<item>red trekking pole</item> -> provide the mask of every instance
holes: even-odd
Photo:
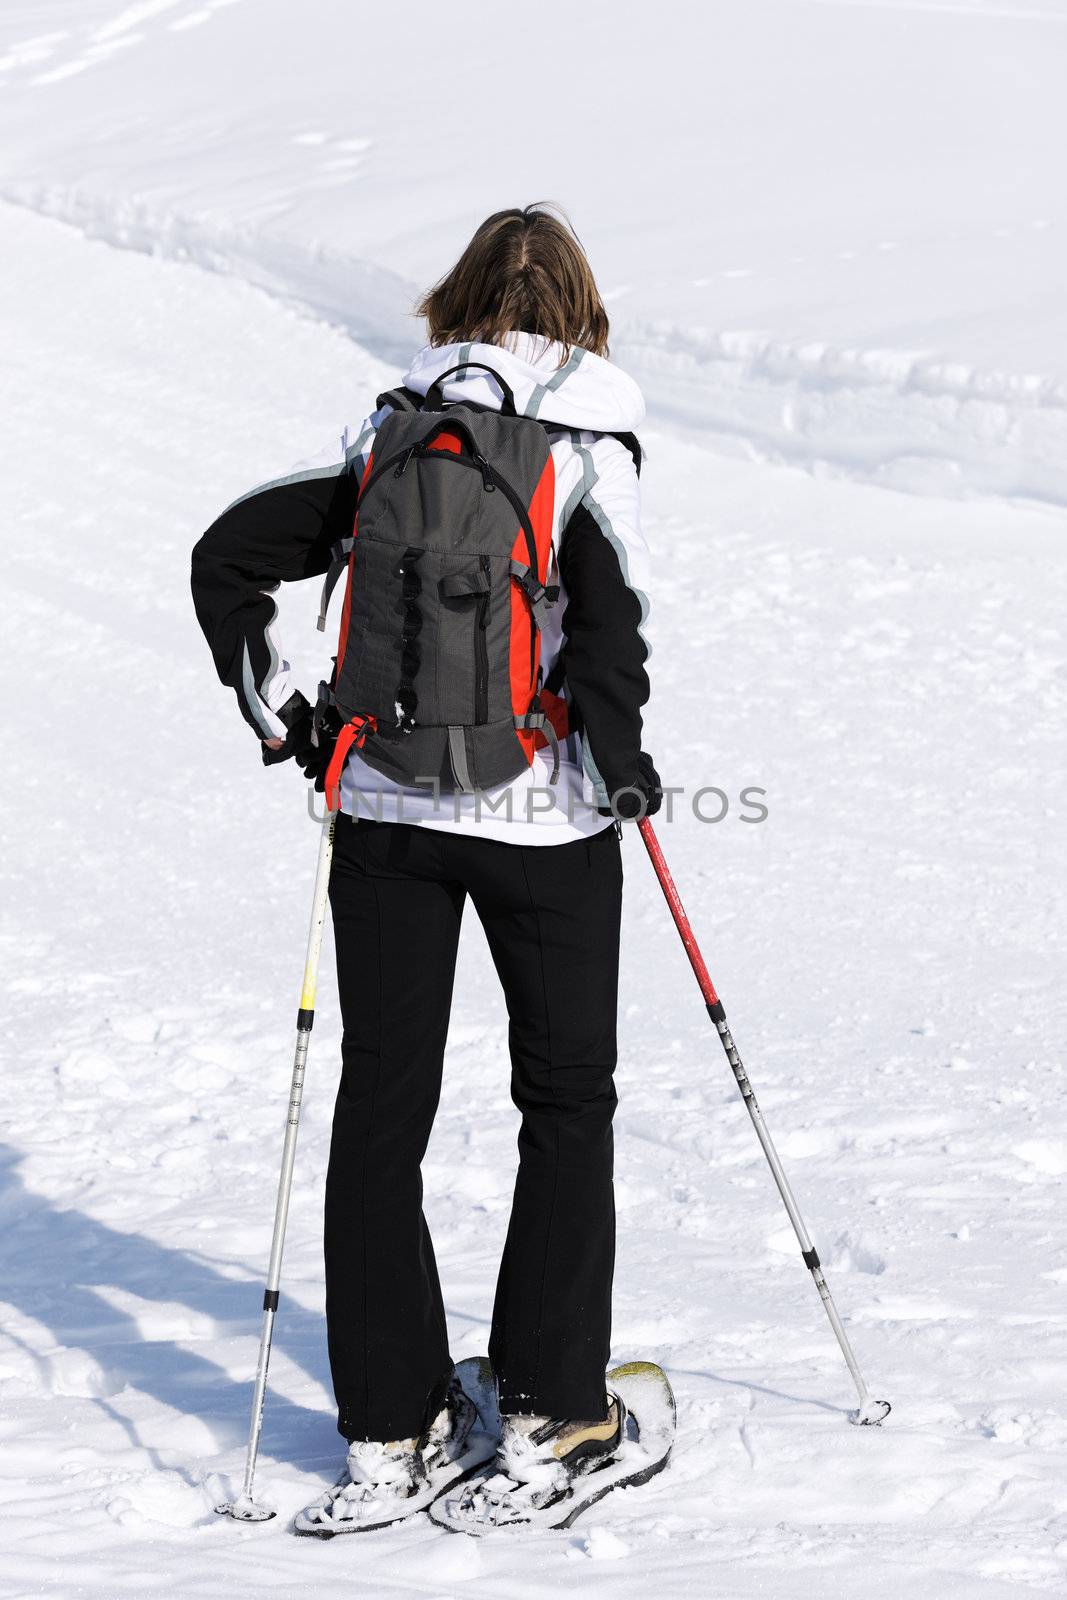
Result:
[[[649,817],[639,821],[639,830],[697,980],[710,1018],[716,1029],[800,1245],[803,1260],[810,1272],[861,1400],[859,1410],[849,1413],[849,1421],[863,1425],[876,1425],[883,1421],[891,1409],[889,1402],[872,1400],[820,1265],[819,1258],[811,1240],[733,1040],[722,1005],[704,961]]]

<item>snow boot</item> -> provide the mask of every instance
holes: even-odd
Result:
[[[383,1528],[424,1510],[439,1495],[491,1460],[500,1434],[491,1371],[484,1357],[459,1363],[449,1386],[444,1405],[419,1437],[387,1442],[356,1440],[350,1445],[345,1470],[335,1485],[295,1517],[294,1530],[299,1535],[323,1538]]]
[[[525,1524],[557,1528],[570,1526],[582,1512],[613,1489],[646,1481],[667,1466],[675,1430],[674,1398],[665,1374],[651,1363],[630,1363],[608,1374],[609,1415],[605,1422],[558,1421],[544,1418],[505,1418],[495,1461],[456,1492],[443,1494],[430,1510],[432,1521],[453,1531],[481,1535],[500,1528]]]

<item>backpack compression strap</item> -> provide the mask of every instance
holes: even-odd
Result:
[[[402,580],[401,595],[403,606],[401,641],[400,675],[394,701],[398,712],[397,728],[402,735],[414,730],[418,698],[415,682],[421,662],[421,648],[418,641],[423,623],[423,614],[419,602],[422,590],[422,578],[417,566],[425,552],[422,547],[407,546],[395,572]]]
[[[514,716],[513,721],[517,730],[528,730],[540,732],[548,741],[553,755],[553,768],[549,781],[553,786],[557,781],[560,769],[560,747],[556,730],[540,700],[539,694],[536,694],[525,714]]]

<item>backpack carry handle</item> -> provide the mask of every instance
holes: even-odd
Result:
[[[443,404],[443,386],[446,379],[461,371],[471,368],[478,368],[488,373],[500,388],[502,396],[501,415],[513,417],[518,415],[513,391],[508,383],[498,374],[494,368],[483,362],[466,361],[458,364],[435,379],[426,392],[424,403],[424,410],[439,410]]]

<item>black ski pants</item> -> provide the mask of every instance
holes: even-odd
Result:
[[[419,1433],[428,1403],[451,1368],[444,1309],[433,1249],[422,1209],[421,1164],[437,1108],[462,912],[468,894],[484,928],[508,1009],[512,1099],[522,1114],[517,1182],[495,1299],[489,1348],[504,1411],[603,1420],[615,1237],[612,1130],[622,872],[616,829],[560,845],[532,846],[340,815],[330,889],[343,1026],[342,1073],[335,1111],[325,1204],[325,1253],[329,1352],[341,1432],[346,1438],[397,1439]]]

